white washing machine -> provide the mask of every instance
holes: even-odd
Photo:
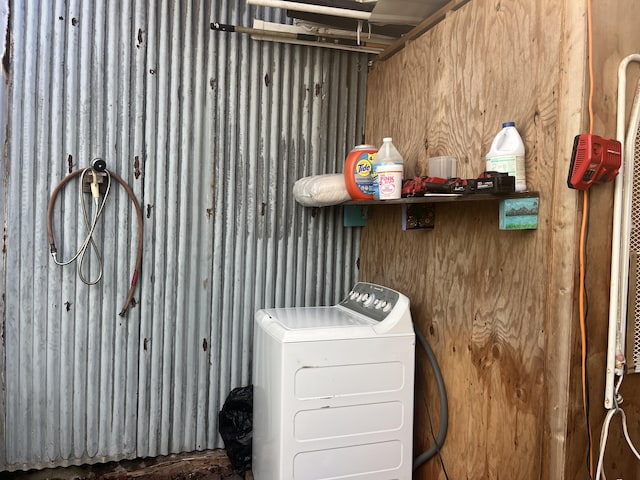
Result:
[[[311,480],[332,479],[367,480],[411,480],[413,411],[415,339],[407,297],[396,291],[377,285],[361,282],[356,284],[345,300],[336,306],[280,308],[259,310],[255,317],[253,361],[254,406],[252,470],[255,480]]]

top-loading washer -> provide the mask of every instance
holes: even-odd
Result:
[[[356,284],[343,301],[334,306],[261,309],[255,315],[253,362],[254,405],[252,470],[255,480],[316,480],[327,479],[374,480],[407,480],[411,479],[415,340],[407,296],[382,286],[361,282]]]

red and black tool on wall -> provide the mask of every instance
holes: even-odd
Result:
[[[603,183],[612,181],[617,175],[621,165],[622,155],[622,147],[619,141],[590,134],[580,134],[575,137],[567,183],[570,189],[585,190],[595,183]]]

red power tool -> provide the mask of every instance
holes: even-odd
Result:
[[[567,182],[570,188],[581,190],[586,190],[594,183],[602,183],[612,181],[618,173],[622,158],[622,147],[619,141],[590,134],[580,134],[575,137],[570,167]]]

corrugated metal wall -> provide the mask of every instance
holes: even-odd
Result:
[[[230,389],[250,383],[252,320],[257,307],[332,304],[340,299],[356,279],[360,231],[343,228],[340,208],[304,209],[295,203],[290,191],[297,177],[339,171],[349,148],[363,139],[367,57],[362,54],[252,41],[246,36],[210,31],[210,21],[250,26],[253,17],[280,22],[281,11],[248,8],[243,1],[130,1],[32,0],[10,2],[10,57],[5,58],[8,82],[6,140],[0,203],[5,218],[3,315],[2,398],[0,402],[0,470],[28,469],[223,447],[217,432],[217,414]],[[92,288],[80,282],[74,266],[57,267],[50,258],[47,237],[47,207],[52,190],[70,171],[85,167],[99,156],[132,187],[144,210],[144,253],[135,306],[125,318],[118,315],[129,287],[139,230],[132,204],[121,187],[115,183],[95,236],[104,260],[104,280]],[[76,181],[70,182],[56,201],[53,222],[59,256],[67,260],[86,236]],[[99,269],[92,254],[86,264],[93,276]]]

